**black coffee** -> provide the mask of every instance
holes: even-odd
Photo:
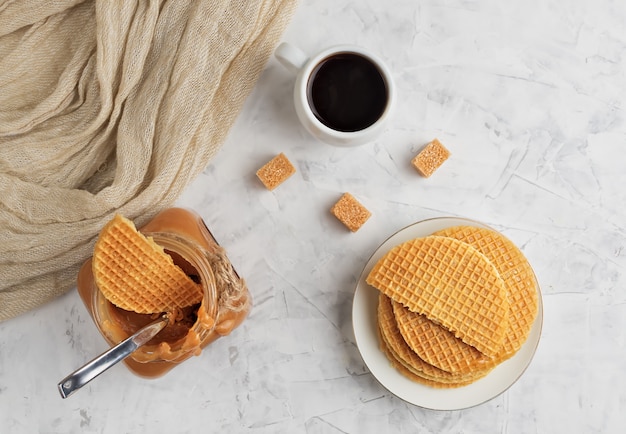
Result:
[[[316,118],[325,125],[334,130],[346,132],[352,132],[362,130],[370,126],[378,120],[384,112],[388,97],[388,91],[386,83],[378,67],[366,58],[354,53],[345,52],[333,55],[323,60],[315,67],[308,81],[307,95],[309,104]]]

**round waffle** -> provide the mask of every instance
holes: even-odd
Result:
[[[439,388],[460,387],[471,383],[485,376],[491,369],[477,369],[472,372],[461,374],[447,372],[428,363],[421,358],[412,350],[409,343],[405,340],[400,331],[393,311],[392,300],[388,297],[381,293],[379,297],[378,312],[378,323],[381,340],[381,347],[394,366],[400,365],[412,374],[408,378],[417,377],[422,381],[417,381]]]
[[[537,285],[533,270],[525,256],[515,244],[503,235],[495,231],[483,228],[467,226],[457,226],[436,232],[434,235],[444,236],[457,239],[472,246],[485,255],[498,271],[505,285],[507,297],[509,304],[509,326],[503,342],[503,347],[496,357],[496,362],[506,360],[516,353],[526,340],[537,315],[538,309],[538,300]]]
[[[133,222],[117,214],[102,230],[95,245],[92,264],[95,283],[106,299],[120,308],[139,313],[154,313],[170,311],[177,308],[184,308],[199,303],[203,295],[201,287],[192,280],[178,267],[164,250],[151,239],[147,238],[137,231]]]
[[[424,361],[442,370],[455,374],[467,374],[489,368],[494,366],[493,359],[484,355],[475,348],[458,339],[449,331],[428,319],[423,315],[410,311],[400,303],[392,302],[394,315],[397,322],[400,333],[411,349]]]
[[[461,387],[471,383],[472,382],[447,383],[439,382],[434,380],[430,380],[422,376],[418,373],[395,353],[390,348],[387,342],[380,336],[381,349],[388,359],[391,365],[403,375],[415,382],[427,385],[434,388],[448,388]]]

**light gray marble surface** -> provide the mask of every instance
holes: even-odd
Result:
[[[620,0],[371,0],[365,1],[303,0],[283,38],[310,53],[337,43],[361,44],[380,54],[392,69],[398,90],[397,108],[387,130],[375,142],[349,150],[316,143],[299,125],[290,100],[294,77],[272,58],[218,156],[180,198],[179,204],[199,211],[251,288],[255,306],[244,325],[159,380],[143,380],[119,365],[65,401],[60,398],[55,385],[62,377],[106,348],[75,290],[41,308],[0,325],[0,433],[264,432],[269,433],[461,432],[466,433],[619,433],[626,427],[626,146],[626,3]],[[541,342],[529,369],[508,391],[481,406],[459,411],[437,412],[407,404],[382,387],[368,371],[355,344],[351,316],[352,300],[358,277],[372,252],[391,234],[415,221],[438,216],[461,216],[479,220],[502,231],[522,248],[534,267],[543,292],[544,320]],[[437,137],[452,151],[452,157],[430,180],[419,177],[409,161],[432,137]],[[328,212],[332,204],[348,190],[374,214],[358,232],[350,233]],[[257,179],[254,171],[280,151],[286,153],[298,172],[277,190],[267,192]]]

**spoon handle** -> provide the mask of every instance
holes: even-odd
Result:
[[[86,364],[69,375],[59,382],[57,386],[62,398],[66,398],[105,371],[127,357],[138,348],[148,342],[162,330],[166,326],[169,321],[167,315],[163,315],[157,320],[142,328],[134,334]]]

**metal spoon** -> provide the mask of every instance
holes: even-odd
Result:
[[[160,318],[140,329],[134,334],[86,364],[69,375],[59,382],[57,386],[62,398],[66,398],[108,369],[119,362],[123,360],[138,348],[145,344],[155,336],[168,324],[169,320],[168,316],[164,314]]]

